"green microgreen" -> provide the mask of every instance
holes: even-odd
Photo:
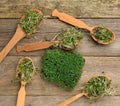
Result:
[[[104,76],[96,76],[98,77],[94,77],[89,80],[85,85],[84,88],[84,92],[86,92],[88,96],[88,97],[92,97],[97,98],[105,95],[107,90],[109,89],[111,84],[111,80],[109,80]]]
[[[75,48],[83,37],[82,33],[76,29],[74,28],[69,28],[65,30],[63,30],[61,31],[56,38],[56,40],[60,43],[58,44],[60,48],[63,48],[67,50],[70,50]]]
[[[93,31],[92,35],[95,36],[96,39],[104,42],[108,42],[108,41],[112,40],[112,32],[106,28],[102,25],[99,25],[101,26],[96,27]]]
[[[41,15],[41,14],[31,10],[29,12],[28,10],[25,14],[25,17],[20,19],[19,24],[20,22],[21,26],[26,34],[26,37],[29,37],[30,34],[33,33],[38,26],[42,19],[43,19],[43,15]]]
[[[51,82],[55,83],[55,84],[68,90],[73,90],[73,89],[76,85],[78,81],[81,76],[82,72],[82,69],[84,65],[85,61],[83,57],[79,53],[75,52],[71,53],[72,52],[65,52],[61,50],[57,49],[52,49],[54,50],[48,50],[46,51],[44,56],[42,57],[41,74],[42,78]]]
[[[32,62],[30,59],[24,58],[18,65],[18,67],[16,71],[17,72],[17,76],[16,76],[18,80],[27,82],[32,80],[33,75],[35,70]]]

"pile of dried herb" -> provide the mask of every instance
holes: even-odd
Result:
[[[31,60],[27,58],[23,58],[25,59],[21,59],[23,60],[19,62],[21,63],[19,63],[16,71],[17,73],[16,78],[20,81],[25,81],[26,82],[31,81],[34,74],[35,69]]]
[[[59,44],[58,44],[60,48],[67,50],[71,50],[76,48],[76,47],[79,43],[80,41],[83,37],[82,33],[76,29],[74,28],[69,28],[65,30],[62,30],[60,34],[59,33],[55,40],[57,40]]]
[[[108,89],[109,89],[111,84],[111,80],[109,80],[104,76],[96,76],[98,77],[94,77],[89,80],[85,85],[84,87],[84,91],[87,93],[88,97],[97,98],[105,95],[107,90]]]
[[[36,28],[39,24],[43,18],[43,15],[34,11],[35,10],[31,11],[33,10],[29,11],[27,11],[24,18],[21,18],[19,22],[21,25],[21,26],[25,32],[26,33],[26,37],[29,37],[30,34],[34,32]]]
[[[51,82],[55,83],[55,84],[68,90],[72,90],[76,85],[78,81],[81,76],[82,72],[82,69],[84,65],[85,61],[83,57],[79,53],[75,52],[71,53],[69,52],[65,52],[61,50],[55,49],[51,50],[47,50],[45,54],[42,58],[41,71],[42,69],[41,74],[42,78]]]
[[[93,31],[92,35],[98,40],[102,41],[103,42],[107,42],[111,40],[112,40],[112,32],[106,28],[102,25],[101,25],[97,27],[93,30]]]

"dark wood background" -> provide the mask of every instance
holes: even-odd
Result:
[[[83,40],[81,44],[77,49],[81,54],[85,57],[86,61],[85,67],[83,69],[83,74],[79,82],[73,91],[69,92],[50,83],[41,79],[39,72],[34,76],[32,83],[27,86],[26,89],[27,94],[26,99],[26,106],[57,106],[58,103],[80,92],[80,87],[86,82],[89,77],[96,75],[103,75],[103,73],[111,78],[113,86],[118,88],[118,89],[113,96],[106,96],[100,99],[96,102],[92,102],[84,97],[71,104],[71,106],[119,106],[120,102],[120,0],[23,0],[1,0],[0,3],[0,49],[1,51],[4,47],[12,37],[16,29],[20,16],[27,10],[34,8],[40,9],[44,14],[47,19],[46,19],[36,33],[32,34],[36,37],[31,37],[31,39],[24,39],[20,41],[17,45],[23,45],[29,43],[37,42],[39,41],[43,41],[45,37],[48,39],[52,39],[61,29],[66,28],[71,26],[66,24],[51,16],[51,13],[56,7],[59,11],[64,12],[77,18],[83,21],[89,25],[89,26],[93,26],[97,25],[102,24],[109,28],[114,32],[116,36],[116,40],[113,44],[107,45],[100,45],[95,43],[91,38],[88,31],[82,30],[80,29],[84,36]],[[40,62],[41,58],[44,53],[44,50],[37,51],[31,52],[25,52],[17,53],[16,50],[16,45],[0,65],[0,106],[16,106],[17,94],[20,86],[21,85],[17,83],[13,83],[16,68],[19,58],[24,56],[28,56],[32,58],[37,68],[40,68]]]

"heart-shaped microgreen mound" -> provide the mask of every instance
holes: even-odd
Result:
[[[45,54],[42,58],[41,71],[42,69],[41,74],[42,78],[54,83],[59,86],[64,88],[68,90],[72,90],[76,85],[80,78],[82,73],[82,69],[84,65],[85,61],[82,55],[81,55],[77,52],[65,52],[61,50],[55,49],[51,50],[47,50]]]

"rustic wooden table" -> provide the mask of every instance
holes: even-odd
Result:
[[[45,20],[39,29],[34,35],[31,39],[24,39],[19,42],[18,45],[22,45],[28,43],[42,41],[45,37],[51,40],[53,36],[63,28],[71,27],[69,25],[54,18],[50,16],[53,9],[57,8],[59,11],[67,13],[86,22],[88,25],[92,26],[100,24],[103,24],[112,30],[113,30],[116,35],[116,40],[113,44],[107,45],[99,45],[94,42],[89,35],[89,31],[81,30],[83,32],[84,36],[82,43],[77,50],[85,57],[86,61],[85,66],[83,70],[84,71],[81,79],[73,91],[69,92],[50,83],[41,79],[39,73],[36,74],[31,84],[26,87],[27,96],[26,97],[26,106],[57,106],[57,102],[58,103],[74,95],[79,93],[80,88],[85,81],[90,77],[94,75],[103,73],[108,76],[112,79],[113,86],[120,88],[120,0],[92,0],[94,1],[88,0],[23,0],[1,0],[0,3],[0,51],[5,46],[12,37],[16,29],[18,22],[18,20],[23,13],[26,9],[35,8],[39,8],[44,14],[44,15],[49,18]],[[24,56],[28,56],[32,58],[34,62],[36,67],[40,68],[40,62],[41,58],[44,53],[44,50],[36,51],[32,52],[28,52],[16,53],[16,47],[14,47],[8,55],[0,65],[0,106],[16,106],[17,94],[20,86],[21,85],[17,83],[13,83],[16,68],[19,58]],[[112,96],[106,96],[100,99],[96,102],[92,102],[84,97],[71,104],[71,106],[120,106],[120,92],[119,90]]]

